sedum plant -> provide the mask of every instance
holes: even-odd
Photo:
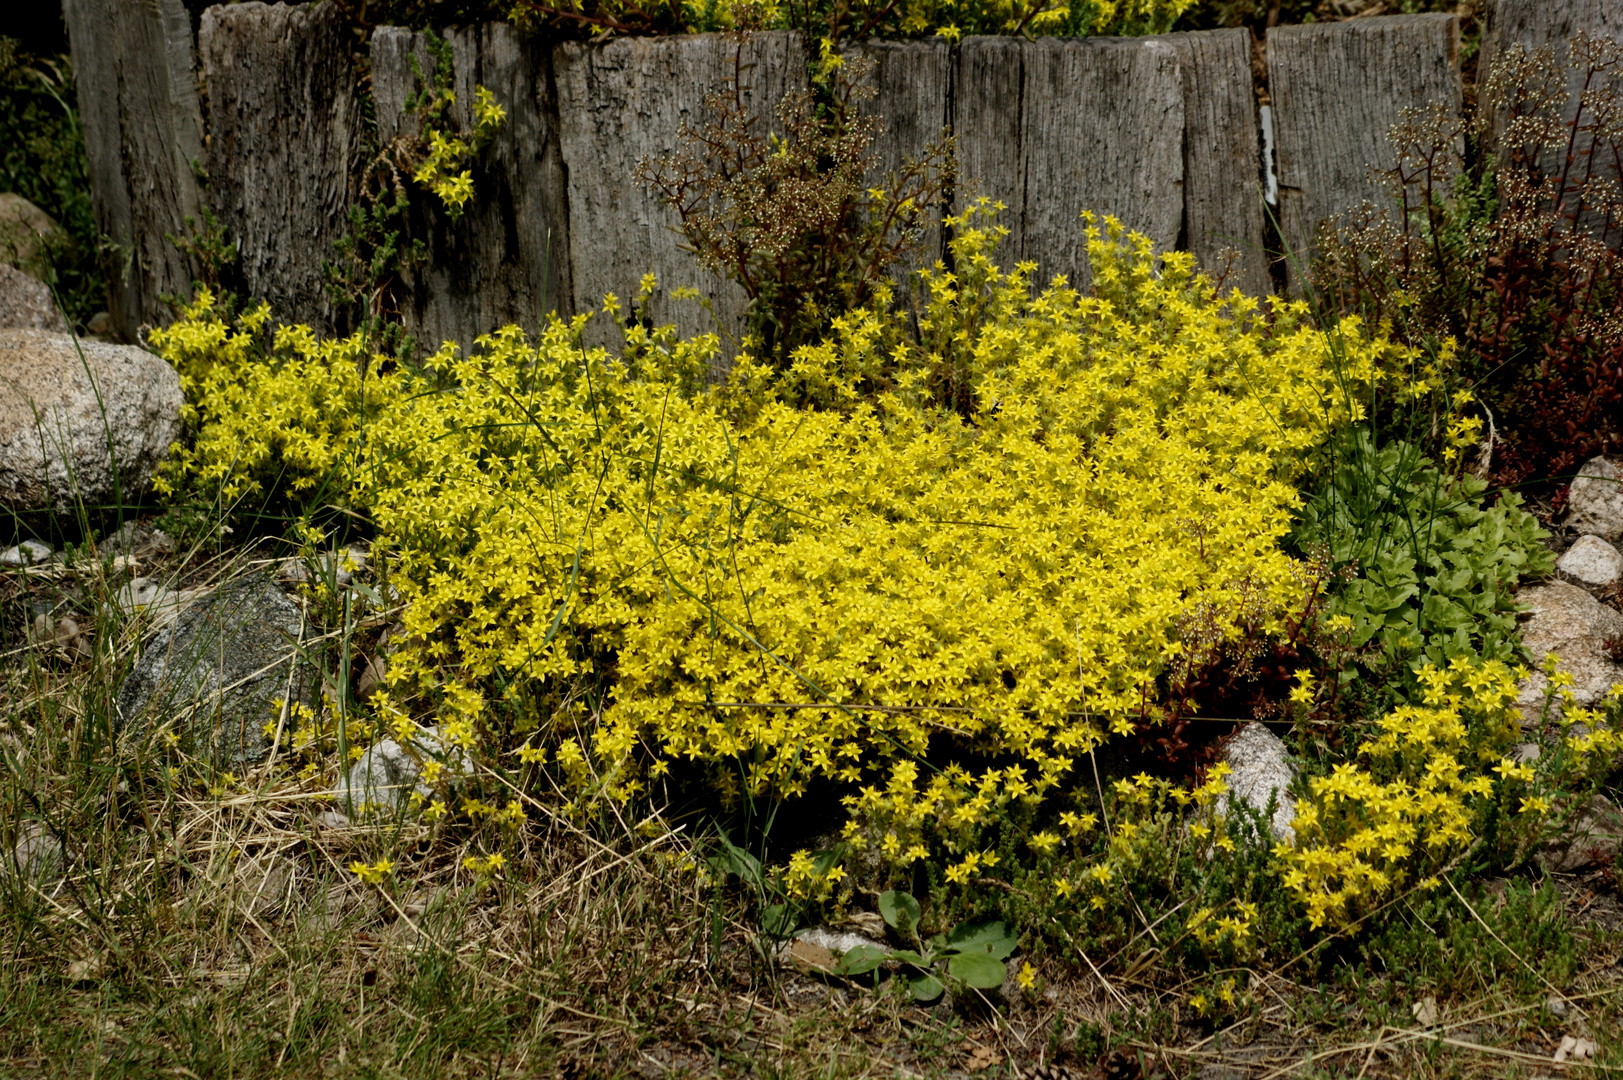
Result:
[[[1346,321],[1334,349],[1300,305],[1219,296],[1181,254],[1158,258],[1114,222],[1089,230],[1096,294],[1083,296],[1062,280],[1039,292],[989,261],[998,234],[972,214],[954,223],[956,271],[931,273],[918,341],[896,319],[860,309],[836,321],[829,339],[796,350],[786,371],[743,355],[725,386],[707,382],[716,340],[632,327],[622,356],[581,347],[582,318],[551,321],[536,342],[514,327],[482,339],[472,357],[445,346],[419,371],[358,363],[360,339],[318,344],[306,330],[279,330],[265,363],[246,362],[243,336],[199,306],[155,341],[192,381],[202,436],[172,477],[273,496],[336,488],[375,524],[391,583],[407,605],[388,690],[373,701],[380,726],[432,725],[488,762],[521,752],[526,765],[549,759],[573,793],[627,799],[678,772],[730,795],[797,796],[817,779],[860,785],[932,754],[957,760],[968,788],[987,778],[1016,800],[1039,799],[1070,781],[1077,759],[1108,737],[1148,722],[1167,665],[1185,651],[1189,609],[1232,614],[1202,621],[1202,633],[1237,634],[1238,610],[1282,612],[1302,600],[1302,574],[1278,544],[1290,527],[1306,454],[1358,408],[1340,387],[1377,378],[1395,348]]]

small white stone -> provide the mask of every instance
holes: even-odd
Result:
[[[1584,464],[1569,487],[1567,524],[1581,533],[1593,534],[1615,543],[1623,538],[1623,468],[1603,457],[1597,457]]]
[[[364,807],[394,809],[403,805],[413,791],[427,798],[433,794],[433,790],[419,780],[422,761],[432,759],[441,761],[451,778],[463,778],[472,775],[472,765],[465,751],[445,744],[439,736],[437,727],[421,730],[414,738],[412,750],[408,750],[393,738],[385,738],[368,748],[349,771],[334,784],[332,791],[342,808],[357,810]]]
[[[835,930],[827,927],[813,927],[795,933],[795,938],[826,948],[837,956],[856,948],[864,946],[880,947],[874,939],[856,932]]]
[[[53,553],[53,547],[38,540],[27,540],[0,553],[0,565],[15,567],[34,565],[48,561]]]
[[[367,550],[352,546],[343,551],[320,554],[309,562],[297,557],[284,559],[280,571],[282,576],[289,581],[300,583],[312,580],[319,582],[333,581],[338,587],[346,587],[351,584],[356,573],[363,572],[367,565]]]
[[[1600,587],[1611,585],[1623,576],[1623,553],[1606,540],[1594,535],[1584,535],[1556,562],[1557,569],[1585,585]]]
[[[1277,801],[1270,825],[1275,840],[1290,840],[1294,835],[1295,802],[1287,790],[1297,774],[1286,745],[1263,724],[1254,721],[1249,723],[1226,746],[1223,759],[1232,769],[1226,780],[1231,797],[1245,802],[1260,812],[1265,812],[1271,798],[1277,794]]]

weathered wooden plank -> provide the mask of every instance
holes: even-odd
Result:
[[[165,236],[186,234],[186,218],[199,216],[198,184],[192,167],[203,158],[201,117],[196,90],[191,23],[181,0],[148,0],[142,3],[122,3],[117,0],[66,0],[64,7],[85,127],[97,227],[109,237],[110,310],[117,334],[132,338],[142,323],[165,323],[171,314],[161,295],[188,295],[191,276],[186,260]]]
[[[751,35],[741,43],[718,33],[669,38],[618,39],[606,44],[565,43],[554,51],[563,158],[567,165],[570,253],[575,310],[595,311],[611,291],[626,305],[636,297],[640,280],[647,272],[656,274],[663,294],[652,302],[648,316],[658,323],[674,323],[684,334],[717,329],[736,340],[744,327],[747,299],[742,287],[702,270],[678,231],[679,217],[633,176],[637,163],[676,151],[683,120],[697,126],[705,122],[705,94],[724,89],[737,70],[746,92],[746,102],[764,132],[785,92],[807,87],[807,52],[798,34],[778,32]],[[690,286],[712,299],[715,319],[693,303],[668,300],[670,288]],[[589,329],[588,342],[617,345],[620,333],[600,316]]]
[[[1479,62],[1479,79],[1487,74],[1506,47],[1516,45],[1532,51],[1548,45],[1554,45],[1559,59],[1564,58],[1566,44],[1580,31],[1614,40],[1623,40],[1623,6],[1615,0],[1492,0],[1487,10]]]
[[[876,94],[863,105],[863,112],[880,117],[883,128],[873,148],[877,163],[868,180],[874,186],[883,186],[887,177],[899,174],[910,162],[920,160],[949,131],[954,51],[948,43],[940,39],[914,42],[871,41],[846,48],[846,55],[871,61],[874,66],[870,82]],[[909,276],[918,269],[931,267],[945,256],[945,236],[942,219],[950,209],[944,201],[935,208],[926,227],[922,231],[916,253],[897,268],[898,300],[904,300]]]
[[[1379,174],[1396,164],[1396,154],[1386,135],[1405,110],[1439,103],[1457,114],[1461,106],[1458,20],[1450,14],[1366,18],[1341,22],[1273,28],[1267,38],[1268,73],[1275,128],[1276,164],[1280,193],[1280,224],[1293,290],[1311,263],[1315,235],[1321,222],[1336,219],[1367,202],[1379,204],[1388,198]]]
[[[471,131],[476,87],[487,86],[508,117],[471,164],[475,192],[459,220],[453,221],[430,193],[415,188],[409,227],[428,243],[428,263],[406,274],[405,325],[425,350],[449,340],[469,349],[476,337],[511,323],[537,333],[550,311],[571,312],[569,241],[564,171],[557,128],[548,49],[525,41],[510,24],[488,23],[446,33],[453,60],[451,88],[457,98],[447,114],[459,131]],[[380,139],[417,135],[419,118],[403,109],[418,85],[409,60],[414,56],[425,75],[434,69],[422,35],[394,28],[380,28],[372,39],[373,95]]]
[[[1184,97],[1184,227],[1180,247],[1195,254],[1199,265],[1223,285],[1260,297],[1273,290],[1268,261],[1259,120],[1252,68],[1250,30],[1234,29],[1167,35],[1161,39],[1178,49]]]
[[[346,230],[350,169],[358,149],[360,110],[345,18],[331,2],[292,7],[255,1],[206,9],[199,30],[199,53],[209,110],[209,196],[228,238],[237,242],[244,287],[249,296],[269,302],[277,320],[329,328],[334,314],[324,292],[323,263],[333,258],[333,244]]]
[[[1011,231],[998,253],[1007,266],[1016,261],[1035,262],[1037,284],[1062,274],[1081,288],[1089,284],[1082,210],[1118,217],[1128,228],[1147,234],[1160,251],[1176,247],[1183,219],[1183,164],[1184,94],[1177,47],[1156,39],[1045,39],[1034,42],[1005,38],[971,37],[962,41],[954,100],[954,124],[960,157],[959,205],[981,194],[1007,205],[999,220]]]
[[[1495,0],[1488,9],[1478,70],[1479,94],[1500,61],[1513,50],[1532,52],[1549,47],[1557,64],[1570,62],[1573,40],[1580,32],[1597,39],[1623,42],[1623,5],[1614,0]],[[1591,165],[1602,179],[1619,180],[1616,162],[1607,160],[1607,149],[1603,142],[1597,153],[1594,131],[1580,131],[1571,147],[1577,176],[1586,175]],[[1502,144],[1501,135],[1509,116],[1502,103],[1487,102],[1482,148],[1503,162],[1510,156],[1512,147]],[[1568,96],[1562,116],[1570,124],[1575,116],[1588,74],[1574,67],[1568,75]],[[1542,156],[1547,175],[1559,175],[1569,148],[1545,149]],[[1604,213],[1586,209],[1581,216],[1585,224],[1596,231],[1605,229]],[[1623,73],[1614,72],[1609,76],[1615,86],[1623,82]],[[1588,88],[1593,92],[1602,88],[1592,83]]]

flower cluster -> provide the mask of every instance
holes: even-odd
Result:
[[[472,171],[466,165],[506,119],[505,111],[488,88],[477,85],[474,104],[474,129],[468,138],[446,133],[441,127],[445,110],[456,102],[454,91],[442,89],[430,95],[420,111],[428,130],[426,155],[414,173],[414,180],[438,196],[453,221],[457,219],[473,193]]]
[[[1189,610],[1213,611],[1212,634],[1242,633],[1224,613],[1299,601],[1301,576],[1277,543],[1289,527],[1305,458],[1332,425],[1355,417],[1342,386],[1376,378],[1393,347],[1348,320],[1332,345],[1296,303],[1219,296],[1182,255],[1158,256],[1114,222],[1089,229],[1095,293],[1085,296],[1060,279],[1041,292],[990,262],[998,236],[968,215],[956,221],[955,269],[927,274],[929,298],[915,339],[903,319],[857,310],[780,371],[742,355],[724,385],[708,377],[717,341],[632,326],[622,355],[581,347],[582,318],[552,319],[534,342],[514,326],[482,339],[471,357],[447,345],[416,370],[367,370],[359,339],[321,343],[306,328],[282,328],[266,363],[244,362],[229,351],[256,326],[226,327],[204,296],[158,343],[190,376],[202,433],[174,470],[237,494],[268,484],[271,464],[299,491],[336,480],[379,529],[373,562],[407,604],[386,691],[371,701],[379,731],[415,720],[488,762],[522,744],[550,749],[570,790],[627,800],[680,760],[722,789],[795,796],[813,780],[913,786],[905,768],[942,744],[961,765],[921,798],[966,830],[1007,806],[1035,805],[1066,783],[1079,754],[1146,721],[1159,678],[1186,647],[1179,630]],[[875,839],[899,865],[921,850],[920,810],[895,802],[893,835]],[[968,882],[999,858],[964,834],[949,845],[955,875]],[[1036,834],[1030,846],[1053,850],[1082,817]]]
[[[1519,798],[1516,784],[1532,778],[1529,770],[1503,756],[1517,729],[1517,672],[1498,660],[1475,664],[1461,659],[1444,668],[1426,665],[1419,674],[1421,702],[1398,706],[1379,722],[1379,735],[1359,746],[1359,761],[1336,765],[1329,775],[1309,780],[1310,797],[1298,802],[1293,843],[1280,843],[1276,852],[1288,867],[1284,880],[1305,906],[1311,925],[1349,926],[1405,885],[1425,883],[1479,836],[1491,810],[1538,815],[1540,804]]]

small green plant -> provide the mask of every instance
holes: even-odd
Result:
[[[841,957],[837,970],[842,974],[855,976],[872,972],[888,961],[902,965],[907,971],[909,990],[914,1000],[927,1003],[940,997],[947,987],[942,975],[973,989],[993,989],[1002,986],[1007,976],[1006,958],[1018,947],[1018,940],[1001,920],[985,920],[963,923],[944,934],[921,937],[918,931],[921,910],[916,898],[905,892],[889,889],[878,897],[878,908],[887,925],[912,948],[891,948],[863,945],[848,951]]]
[[[1294,538],[1299,549],[1323,551],[1336,575],[1328,581],[1323,615],[1348,620],[1351,648],[1374,647],[1363,662],[1408,683],[1413,666],[1426,662],[1441,668],[1457,658],[1517,661],[1520,657],[1514,594],[1517,582],[1551,572],[1554,558],[1542,543],[1544,532],[1514,492],[1503,492],[1490,504],[1488,483],[1470,475],[1450,476],[1439,470],[1413,443],[1397,440],[1378,448],[1367,428],[1358,428],[1336,442],[1333,463],[1305,506]],[[1352,670],[1342,671],[1342,681],[1352,678]]]
[[[404,111],[420,118],[421,159],[412,176],[416,182],[437,196],[453,222],[459,219],[473,192],[473,175],[468,163],[489,142],[506,118],[505,111],[488,88],[477,85],[472,110],[473,130],[465,134],[456,132],[447,111],[456,104],[456,95],[450,87],[454,63],[449,44],[442,36],[429,32],[423,36],[434,62],[431,75],[423,72],[414,54],[409,60],[419,86],[405,101]]]

